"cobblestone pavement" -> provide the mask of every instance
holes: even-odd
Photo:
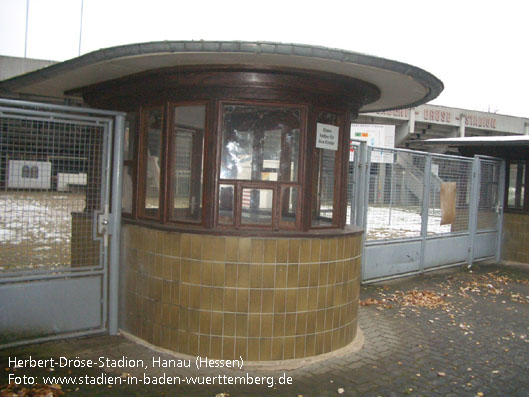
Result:
[[[277,381],[282,374],[293,379],[291,385],[260,386],[178,385],[103,385],[61,386],[66,395],[119,395],[224,396],[261,396],[265,395],[298,396],[408,396],[529,396],[529,266],[497,265],[483,265],[470,271],[460,268],[369,286],[362,287],[361,298],[366,305],[360,308],[359,321],[365,340],[362,350],[336,356],[324,361],[292,370],[175,369],[159,368],[140,369],[128,368],[106,369],[105,375],[125,376],[124,371],[141,379],[144,373],[152,379],[164,376],[228,375],[241,376],[274,376]],[[35,345],[0,351],[2,370],[0,381],[5,387],[9,374],[36,376],[101,376],[101,369],[57,368],[52,372],[44,368],[10,368],[8,357],[33,358],[65,357],[86,359],[99,357],[141,359],[150,366],[153,357],[168,359],[175,357],[154,351],[121,337],[100,336]],[[428,292],[421,295],[413,290]]]

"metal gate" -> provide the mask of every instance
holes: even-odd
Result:
[[[121,197],[120,186],[122,151],[120,142],[124,127],[122,114],[113,112],[0,99],[0,347],[8,347],[24,343],[117,330],[117,261],[119,245],[120,199],[110,202],[112,159],[116,165],[112,184],[115,198]],[[112,154],[112,138],[116,146]]]
[[[364,282],[417,273],[446,266],[466,263],[470,265],[475,261],[493,258],[500,259],[504,179],[504,162],[498,159],[480,156],[469,158],[428,153],[408,150],[368,147],[362,142],[352,142],[352,150],[355,154],[350,167],[350,223],[365,228],[362,278]]]

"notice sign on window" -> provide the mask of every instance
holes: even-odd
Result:
[[[317,123],[316,148],[326,149],[335,151],[338,149],[339,131],[339,127],[327,124]]]

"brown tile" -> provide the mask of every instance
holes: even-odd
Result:
[[[202,246],[203,238],[204,236],[197,234],[192,234],[190,238],[191,242],[191,246],[190,257],[193,259],[198,260],[202,259]]]
[[[316,332],[319,333],[325,331],[325,310],[318,310],[316,313]]]
[[[290,239],[289,241],[288,256],[288,263],[292,263],[299,264],[300,247],[300,243],[298,239]]]
[[[180,329],[188,331],[189,329],[189,310],[186,308],[180,308],[179,313],[179,327]]]
[[[259,338],[252,338],[248,339],[248,354],[247,359],[250,361],[258,361],[259,359],[259,355],[260,343]]]
[[[320,262],[321,250],[321,240],[319,239],[312,239],[311,242],[311,255],[310,259],[312,263],[318,263]]]
[[[187,259],[183,259],[181,262],[181,280],[184,282],[189,283],[190,279],[190,273],[191,265],[191,261]]]
[[[319,284],[320,263],[312,263],[311,265],[310,263],[309,284],[311,286],[318,286]]]
[[[253,338],[259,338],[260,334],[260,323],[261,315],[259,314],[249,314],[248,319],[248,337]]]
[[[297,310],[297,289],[290,289],[286,290],[286,304],[285,302],[286,308],[286,312],[290,312],[289,313],[298,311]]]
[[[342,261],[338,261],[337,263],[336,261],[335,275],[336,283],[342,283],[344,280],[344,262]]]
[[[326,306],[327,291],[327,287],[318,287],[318,294],[317,303],[318,301],[317,308],[320,309],[324,309]]]
[[[262,275],[263,288],[274,288],[275,280],[275,274],[276,266],[274,265],[263,265],[263,277]]]
[[[251,249],[252,239],[250,238],[240,238],[239,241],[239,257],[238,262],[241,263],[250,263],[251,261]]]
[[[303,335],[306,333],[307,319],[307,313],[298,313],[296,317],[296,335]]]
[[[287,287],[290,288],[294,288],[298,287],[299,268],[299,264],[289,264],[287,267]]]
[[[225,240],[225,252],[226,262],[235,262],[235,263],[239,261],[238,255],[239,247],[239,238],[237,237],[226,237]]]
[[[236,287],[237,285],[237,264],[235,263],[226,263],[225,268],[225,285],[231,287]]]
[[[178,330],[175,329],[171,329],[170,332],[170,345],[169,349],[175,352],[179,351],[178,338],[178,334],[179,334]]]
[[[338,349],[340,346],[340,330],[336,329],[332,331],[331,345],[331,349],[334,350]]]
[[[295,339],[295,358],[299,359],[305,357],[305,346],[306,340],[305,336],[297,336]]]
[[[286,288],[287,284],[287,265],[276,265],[275,280],[275,288]]]
[[[328,331],[324,333],[324,350],[323,348],[324,353],[330,352],[332,349],[332,344],[331,346],[332,340],[332,331]]]
[[[199,339],[197,334],[190,333],[188,337],[189,338],[188,353],[189,354],[195,356],[199,355],[198,354],[198,347]]]
[[[275,290],[274,295],[274,304],[273,309],[274,313],[281,313],[285,312],[286,291],[284,290]]]
[[[204,286],[211,286],[212,284],[212,263],[210,262],[202,262],[201,267],[201,280],[200,284]]]
[[[322,333],[318,333],[317,335],[316,333],[315,350],[315,354],[318,355],[323,353],[324,351],[324,334]]]
[[[273,336],[275,337],[280,336],[284,336],[285,332],[285,314],[276,314],[274,315],[273,324]]]
[[[329,263],[329,267],[328,280],[329,285],[334,285],[336,282],[336,262],[334,261]]]
[[[334,319],[333,314],[333,310],[331,309],[326,309],[325,312],[324,328],[326,332],[327,331],[334,329],[333,324]]]
[[[307,312],[307,319],[306,332],[307,334],[311,334],[316,332],[316,328],[317,312],[313,311],[309,312]]]
[[[223,313],[219,312],[212,312],[211,315],[211,334],[213,335],[217,335],[221,336],[223,332]]]
[[[235,338],[231,337],[226,337],[222,338],[222,358],[225,359],[234,359],[235,357]]]
[[[329,263],[322,263],[323,264],[320,264],[319,280],[319,284],[320,286],[324,286],[328,285],[329,281],[328,277],[329,275]]]
[[[262,264],[264,260],[264,240],[255,238],[253,238],[251,242],[251,263],[258,263]]]
[[[261,337],[272,337],[273,335],[273,323],[274,315],[272,314],[262,314],[261,317],[260,327],[261,329]]]
[[[224,299],[223,297],[224,305],[223,310],[227,312],[235,312],[236,310],[236,289],[226,288],[224,290]]]
[[[211,281],[212,285],[217,286],[224,286],[225,284],[225,266],[227,266],[223,263],[212,263],[211,266]]]
[[[337,258],[337,248],[338,242],[336,238],[330,238],[329,241],[329,261],[335,261]]]
[[[213,260],[219,262],[224,262],[225,260],[225,237],[215,236],[212,247],[213,249]]]
[[[223,359],[222,354],[223,342],[221,337],[217,337],[213,336],[210,339],[210,357],[216,359]]]
[[[211,313],[206,311],[201,311],[199,314],[199,321],[200,321],[199,325],[199,329],[201,334],[210,334],[211,324]]]
[[[235,314],[229,313],[224,313],[224,328],[223,335],[226,336],[235,336]]]
[[[237,289],[236,302],[236,312],[241,313],[248,313],[249,309],[249,289],[245,289],[239,288],[241,289]]]
[[[170,327],[174,329],[178,329],[179,327],[179,312],[180,308],[177,306],[171,306],[170,317],[171,317],[170,322]]]
[[[287,313],[285,316],[285,328],[284,335],[287,336],[294,336],[296,333],[296,313]]]
[[[305,356],[308,357],[316,355],[315,347],[316,339],[316,335],[307,335],[305,338]]]
[[[165,303],[170,303],[171,301],[171,281],[167,280],[163,280],[162,283],[162,302]]]
[[[277,242],[276,259],[276,263],[280,263],[283,264],[287,263],[288,258],[288,254],[289,248],[288,239],[278,239]]]
[[[199,308],[203,310],[208,310],[208,311],[212,309],[212,292],[213,288],[209,287],[199,287],[200,289]]]
[[[320,258],[321,262],[325,262],[329,260],[329,247],[330,239],[326,238],[327,239],[321,239],[321,251]]]
[[[252,313],[261,313],[262,296],[261,289],[250,289],[250,301],[249,312]]]
[[[296,311],[298,312],[307,311],[308,309],[308,298],[309,288],[301,288],[297,290],[297,304]]]
[[[299,240],[300,247],[300,251],[299,262],[302,263],[307,263],[311,262],[311,240],[309,239],[303,239]]]
[[[190,296],[189,307],[197,309],[200,308],[200,304],[201,296],[200,291],[201,293],[201,288],[198,284],[198,286],[194,285],[190,285]]]
[[[325,306],[328,307],[328,308],[333,306],[335,288],[331,286],[330,285],[327,289],[326,300]]]
[[[274,291],[272,290],[263,290],[262,293],[262,313],[272,313],[274,310]]]
[[[174,280],[179,281],[181,278],[180,272],[181,268],[181,262],[180,258],[174,258],[172,262],[172,280]]]
[[[284,348],[283,359],[287,360],[288,359],[292,359],[296,356],[294,356],[295,344],[295,337],[285,337],[284,342]]]
[[[210,337],[206,335],[200,335],[199,338],[199,356],[204,357],[205,357],[209,356],[210,346]]]
[[[309,265],[303,264],[305,265],[299,265],[298,269],[299,271],[298,283],[297,287],[306,287],[309,285],[310,265]]]
[[[263,282],[263,265],[261,264],[252,264],[249,266],[250,272],[250,288],[262,288]]]
[[[283,356],[284,338],[282,337],[278,338],[272,338],[272,360],[283,360]]]
[[[190,258],[191,248],[191,236],[188,234],[182,234],[181,237],[180,241],[181,247],[180,246],[181,252],[181,257],[184,258]]]
[[[345,238],[342,237],[337,239],[337,259],[340,260],[344,258],[344,254]]]
[[[157,346],[160,346],[162,341],[162,326],[158,324],[153,324],[153,338],[152,343]]]
[[[250,286],[249,279],[249,271],[250,265],[246,263],[239,263],[238,266],[238,274],[237,272],[238,286],[241,288],[247,288]]]
[[[152,299],[159,301],[163,300],[162,299],[162,290],[163,288],[162,283],[163,283],[162,279],[158,278],[151,278],[151,289],[152,287],[151,295]]]
[[[248,314],[236,314],[236,336],[239,337],[247,337],[248,335]]]
[[[214,259],[214,249],[213,251],[214,243],[216,237],[212,236],[202,236],[203,251],[202,252],[202,259],[206,261],[213,261]],[[193,239],[192,242],[193,244]]]
[[[178,352],[185,354],[189,354],[189,333],[186,331],[179,331],[178,336]]]
[[[272,339],[270,338],[261,338],[260,341],[260,355],[259,360],[264,361],[271,360],[272,358]]]
[[[172,267],[171,258],[166,257],[162,257],[162,278],[166,280],[171,280],[172,278]]]
[[[200,312],[196,310],[189,310],[189,328],[190,332],[199,332],[199,324],[200,318],[199,316]]]
[[[169,327],[171,322],[171,306],[168,304],[162,304],[161,307],[162,305],[161,321],[156,321],[154,322],[163,325],[161,326]]]
[[[200,285],[201,283],[201,273],[202,269],[201,262],[192,261],[190,267],[190,282],[191,284]]]
[[[171,233],[171,240],[170,251],[170,255],[175,257],[179,257],[181,253],[180,250],[181,233]]]
[[[235,339],[235,357],[238,358],[242,356],[243,360],[247,360],[247,345],[248,339],[244,337],[239,338],[239,337]]]
[[[274,239],[264,239],[264,263],[276,263],[276,240]]]

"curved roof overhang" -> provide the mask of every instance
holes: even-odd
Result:
[[[98,50],[70,60],[0,82],[0,90],[23,94],[54,97],[67,97],[67,92],[78,92],[84,87],[155,69],[179,66],[204,65],[236,65],[290,68],[331,73],[364,81],[377,87],[382,92],[378,99],[361,107],[360,112],[369,112],[412,107],[425,103],[437,97],[444,88],[443,83],[433,75],[419,68],[400,62],[353,52],[316,46],[262,42],[162,41],[127,45]]]

